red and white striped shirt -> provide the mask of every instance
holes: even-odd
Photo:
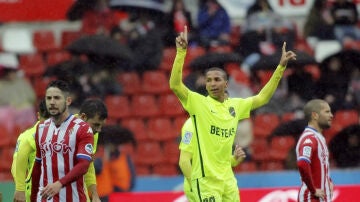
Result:
[[[36,161],[41,161],[41,174],[39,184],[39,191],[37,194],[37,201],[41,201],[40,190],[48,184],[53,183],[64,177],[76,164],[79,158],[85,159],[90,161],[92,160],[93,146],[93,133],[91,127],[87,123],[71,114],[58,128],[57,128],[51,118],[38,125],[37,133],[35,134],[36,146]],[[53,197],[50,201],[87,201],[87,194],[85,190],[83,177],[80,177],[75,181],[62,188],[59,193]]]
[[[330,190],[330,183],[331,183],[329,167],[329,153],[327,148],[326,141],[323,135],[314,129],[310,127],[306,127],[299,139],[297,143],[296,149],[297,161],[306,161],[310,166],[310,173],[307,173],[307,175],[311,176],[313,184],[315,189],[319,189],[324,190],[325,194],[324,200],[320,200],[309,192],[308,186],[302,178],[302,184],[299,192],[298,199],[301,202],[310,202],[319,201],[330,202],[332,194]]]

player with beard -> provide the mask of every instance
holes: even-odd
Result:
[[[52,201],[87,201],[87,194],[85,191],[84,179],[83,175],[87,172],[89,165],[92,160],[94,139],[92,130],[89,124],[73,115],[69,111],[69,106],[72,100],[70,96],[70,91],[68,83],[60,80],[56,80],[49,83],[46,89],[45,99],[47,108],[51,118],[44,121],[38,124],[35,135],[36,149],[35,161],[32,174],[32,184],[31,201],[41,201],[45,200]]]
[[[325,138],[322,134],[322,130],[330,128],[333,116],[329,105],[326,101],[319,99],[310,100],[305,106],[304,109],[305,118],[309,123],[298,140],[296,148],[297,162],[299,172],[301,176],[302,184],[298,196],[298,202],[317,202],[322,201],[327,202],[331,202],[333,187],[332,181],[330,177],[329,162],[329,153]]]

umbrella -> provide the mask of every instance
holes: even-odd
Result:
[[[166,10],[164,4],[162,0],[135,0],[137,1],[131,0],[110,0],[109,4],[110,8],[121,9],[119,10],[130,11],[143,10],[159,12],[165,13]]]
[[[358,124],[354,124],[345,128],[335,135],[331,140],[329,144],[329,148],[336,162],[337,166],[342,168],[349,167],[358,167],[360,164],[360,125]]]
[[[269,137],[270,138],[274,137],[275,136],[282,136],[291,135],[296,139],[294,140],[298,140],[298,139],[307,125],[307,121],[304,119],[295,119],[297,120],[292,120],[281,124],[274,129]]]
[[[282,52],[276,52],[275,54],[269,55],[262,55],[258,61],[251,67],[251,70],[271,70],[275,68],[279,63],[281,56]],[[297,54],[296,60],[292,60],[288,62],[288,67],[295,66],[302,66],[310,64],[317,64],[317,63],[314,57],[303,51],[296,51],[296,56]]]
[[[329,56],[323,60],[320,64],[320,68],[326,68],[328,67],[328,63],[330,62],[332,58],[339,58],[343,64],[343,67],[348,68],[345,70],[350,70],[353,68],[360,68],[360,52],[359,50],[349,49],[347,50],[343,50]]]
[[[85,36],[78,39],[71,43],[66,49],[73,54],[85,54],[89,56],[96,56],[100,58],[111,58],[121,60],[132,61],[134,57],[132,51],[126,46],[115,40],[110,37],[102,35],[92,35],[90,36]]]
[[[223,53],[211,52],[196,58],[189,63],[189,67],[193,70],[199,70],[199,69],[203,70],[207,69],[211,67],[218,67],[223,68],[225,64],[230,63],[239,63],[242,61],[242,57],[239,55],[235,53]]]
[[[76,0],[71,6],[66,14],[68,20],[73,21],[75,21],[81,19],[83,15],[86,11],[94,9],[96,5],[97,1],[98,0]]]
[[[161,22],[166,11],[165,4],[164,6],[163,0],[110,0],[109,5],[110,8],[128,12],[133,15],[129,15],[132,20],[136,19],[141,15],[147,18],[150,17],[157,23],[161,23]]]

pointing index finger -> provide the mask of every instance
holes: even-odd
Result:
[[[184,38],[187,43],[188,37],[188,29],[186,25],[184,27]]]

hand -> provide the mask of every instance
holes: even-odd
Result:
[[[26,201],[25,192],[26,191],[15,191],[14,196],[14,200],[12,201],[17,202],[24,202]]]
[[[315,194],[314,195],[319,198],[322,199],[324,199],[325,195],[324,191],[320,189],[316,189]]]
[[[41,190],[40,195],[41,195],[43,199],[51,199],[54,195],[58,194],[61,188],[62,188],[62,184],[58,181],[54,182],[56,183],[49,184],[44,188]]]
[[[184,26],[184,32],[181,32],[179,36],[177,37],[176,38],[176,48],[181,48],[186,49],[188,44],[188,33],[187,26]]]
[[[282,48],[282,55],[280,61],[280,65],[286,67],[289,60],[296,60],[296,54],[292,51],[286,51],[286,42],[284,42]]]
[[[92,196],[92,197],[91,201],[94,202],[101,202],[100,198],[99,197],[99,196],[94,197],[96,196]]]
[[[236,145],[234,151],[234,157],[237,161],[241,161],[245,159],[246,158],[246,154],[242,148],[243,147],[241,147],[238,145]]]

